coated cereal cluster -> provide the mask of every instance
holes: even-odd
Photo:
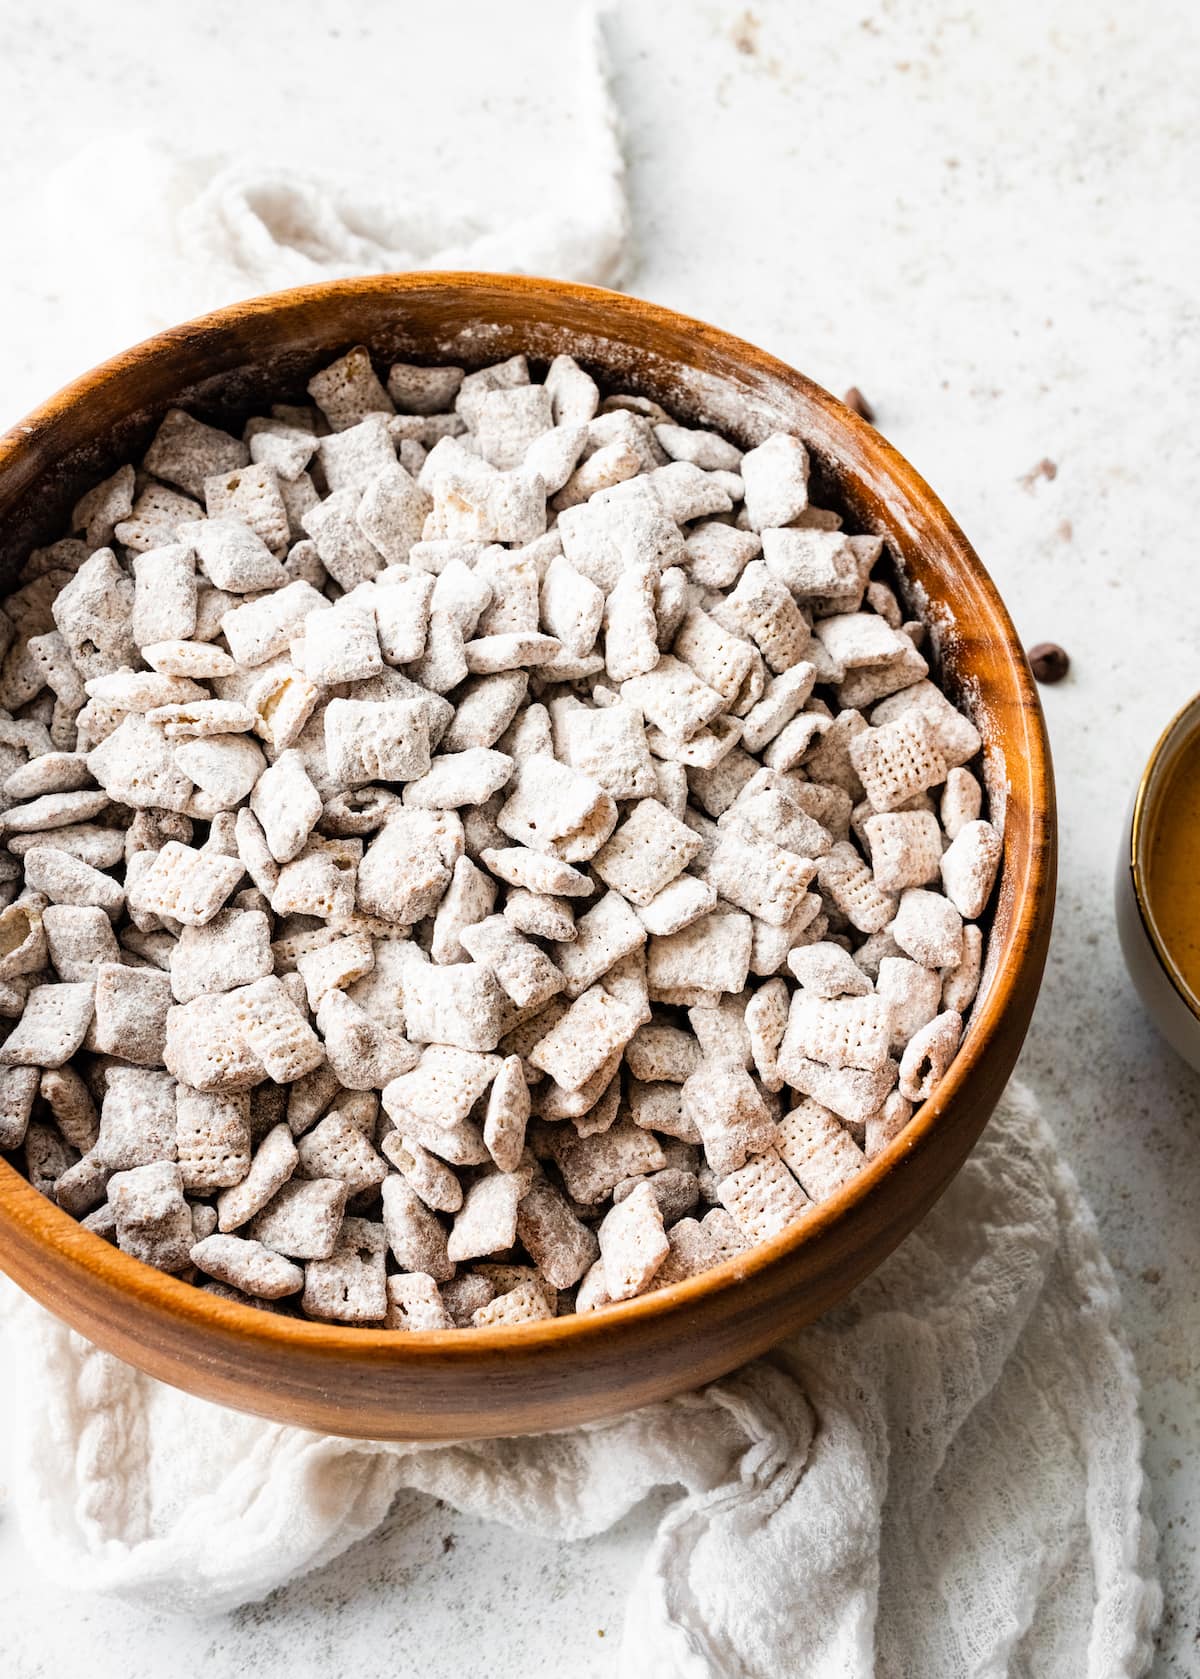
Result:
[[[951,1062],[980,976],[983,913],[1002,853],[970,764],[981,737],[929,677],[923,634],[877,571],[884,544],[809,503],[805,444],[780,432],[746,451],[636,395],[608,394],[568,355],[535,381],[523,356],[477,370],[395,364],[383,384],[360,347],[310,380],[311,405],[277,405],[234,436],[175,409],[144,454],[82,497],[67,538],[32,553],[0,620],[0,1018],[0,1149],[18,1153],[33,1185],[124,1251],[225,1297],[323,1320],[413,1330],[507,1324],[596,1309],[695,1274],[801,1220],[897,1135]]]

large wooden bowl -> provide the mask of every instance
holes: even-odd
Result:
[[[834,497],[856,529],[885,535],[911,605],[930,623],[946,689],[966,704],[983,733],[993,813],[1003,813],[1004,857],[983,984],[963,1046],[942,1083],[897,1142],[799,1228],[701,1276],[599,1313],[504,1329],[410,1334],[322,1325],[240,1307],[145,1266],[85,1230],[0,1161],[0,1265],[24,1289],[89,1339],[168,1383],[244,1411],[345,1436],[439,1440],[527,1432],[581,1423],[668,1396],[721,1375],[835,1304],[887,1255],[941,1194],[979,1136],[1009,1077],[1027,1029],[1048,949],[1055,881],[1054,791],[1043,716],[1015,630],[984,568],[937,497],[879,433],[806,378],[749,344],[668,310],[602,290],[526,278],[424,273],[333,282],[227,308],[147,341],[69,385],[0,440],[0,583],[10,579],[31,543],[60,535],[73,500],[91,481],[141,452],[166,408],[177,403],[216,423],[235,423],[255,405],[299,395],[312,372],[351,345],[365,342],[380,358],[446,359],[475,366],[522,350],[539,359],[569,350],[608,385],[650,394],[687,419],[713,422],[747,445],[780,427],[801,434],[814,458],[816,496]]]

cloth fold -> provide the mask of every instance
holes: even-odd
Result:
[[[1011,1089],[965,1168],[922,1225],[843,1307],[761,1360],[701,1392],[570,1433],[433,1448],[323,1438],[224,1411],[162,1386],[95,1349],[4,1284],[10,1495],[30,1548],[58,1583],[195,1615],[225,1612],[325,1564],[379,1527],[403,1489],[442,1499],[462,1512],[575,1541],[604,1531],[656,1487],[678,1488],[636,1573],[619,1661],[625,1679],[728,1679],[1054,1676],[1131,1679],[1145,1671],[1160,1601],[1153,1571],[1154,1532],[1144,1513],[1137,1378],[1120,1330],[1117,1289],[1077,1186],[1030,1097]],[[80,273],[80,307],[61,309],[62,330],[82,333],[76,366],[171,321],[254,292],[349,273],[438,264],[524,270],[615,283],[628,265],[629,229],[616,122],[593,20],[582,66],[591,122],[566,210],[503,226],[376,189],[170,153],[143,137],[99,147],[52,183],[47,227],[69,228],[74,250],[115,248],[115,227],[144,255],[137,264],[62,264],[62,276]],[[403,1520],[392,1520],[389,1543],[403,1545]]]
[[[1079,1674],[1116,1679],[1145,1672],[1160,1602],[1153,1571],[1154,1533],[1143,1509],[1137,1378],[1119,1327],[1119,1296],[1084,1201],[1031,1097],[1011,1088],[963,1171],[924,1222],[840,1310],[707,1390],[569,1433],[436,1447],[329,1439],[235,1415],[166,1388],[91,1347],[10,1288],[6,1292],[13,1417],[11,1491],[32,1550],[55,1578],[159,1608],[200,1614],[226,1611],[327,1562],[379,1526],[403,1488],[438,1498],[465,1513],[574,1541],[604,1531],[656,1487],[679,1487],[638,1570],[626,1615],[620,1667],[627,1679],[800,1674],[816,1679],[921,1674],[926,1679]]]

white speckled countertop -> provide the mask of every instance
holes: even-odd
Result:
[[[1200,1674],[1200,1082],[1151,1033],[1124,974],[1111,918],[1110,885],[1125,798],[1162,723],[1200,684],[1200,595],[1192,529],[1200,479],[1190,407],[1200,376],[1195,274],[1200,133],[1193,117],[1200,42],[1184,0],[916,4],[718,3],[618,0],[608,28],[627,140],[638,257],[630,288],[755,339],[837,392],[856,382],[871,397],[883,428],[936,487],[981,551],[1027,640],[1058,639],[1073,653],[1073,677],[1044,694],[1058,771],[1062,883],[1050,966],[1023,1061],[1089,1194],[1126,1297],[1128,1329],[1143,1379],[1148,1458],[1167,1606],[1155,1672],[1161,1678]],[[49,0],[36,10],[0,0],[0,248],[18,270],[27,229],[19,195],[94,133],[135,125],[177,133],[191,144],[456,187],[504,208],[566,189],[573,139],[574,6],[534,0],[419,8],[386,0],[275,0],[174,9],[143,0]],[[368,1543],[260,1605],[204,1624],[129,1611],[32,1576],[0,1501],[0,1670],[19,1679],[83,1668],[95,1679],[153,1679],[184,1667],[216,1679],[326,1676],[611,1674],[623,1595],[658,1510],[641,1509],[604,1538],[571,1546],[529,1541],[416,1500]],[[0,425],[79,370],[53,294],[39,284],[0,328]],[[137,263],[137,249],[78,259]]]

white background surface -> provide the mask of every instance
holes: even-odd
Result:
[[[880,425],[937,488],[981,551],[1027,640],[1060,639],[1073,653],[1072,679],[1045,694],[1061,795],[1061,884],[1054,950],[1021,1070],[1043,1099],[1092,1201],[1127,1300],[1127,1324],[1143,1379],[1148,1455],[1167,1603],[1157,1675],[1200,1674],[1200,1083],[1150,1032],[1124,975],[1112,925],[1109,886],[1125,801],[1161,724],[1200,684],[1200,586],[1194,550],[1200,326],[1196,301],[1199,41],[1188,4],[1012,0],[1006,5],[800,4],[618,0],[607,27],[626,132],[638,260],[629,288],[755,339],[837,392],[857,382],[876,404]],[[174,134],[192,146],[386,177],[427,191],[447,182],[498,214],[570,193],[577,53],[572,4],[281,0],[171,8],[145,0],[51,0],[39,6],[0,0],[0,257],[10,275],[26,273],[27,193],[92,135],[136,125]],[[85,1668],[96,1679],[155,1679],[179,1666],[225,1676],[593,1675],[611,1673],[623,1596],[656,1514],[645,1507],[605,1538],[574,1546],[537,1544],[414,1501],[353,1553],[259,1606],[202,1624],[75,1598],[30,1574],[0,1502],[0,1668],[19,1679]],[[8,423],[107,346],[39,279],[0,328],[0,425]],[[81,265],[136,265],[133,249],[77,252]]]

